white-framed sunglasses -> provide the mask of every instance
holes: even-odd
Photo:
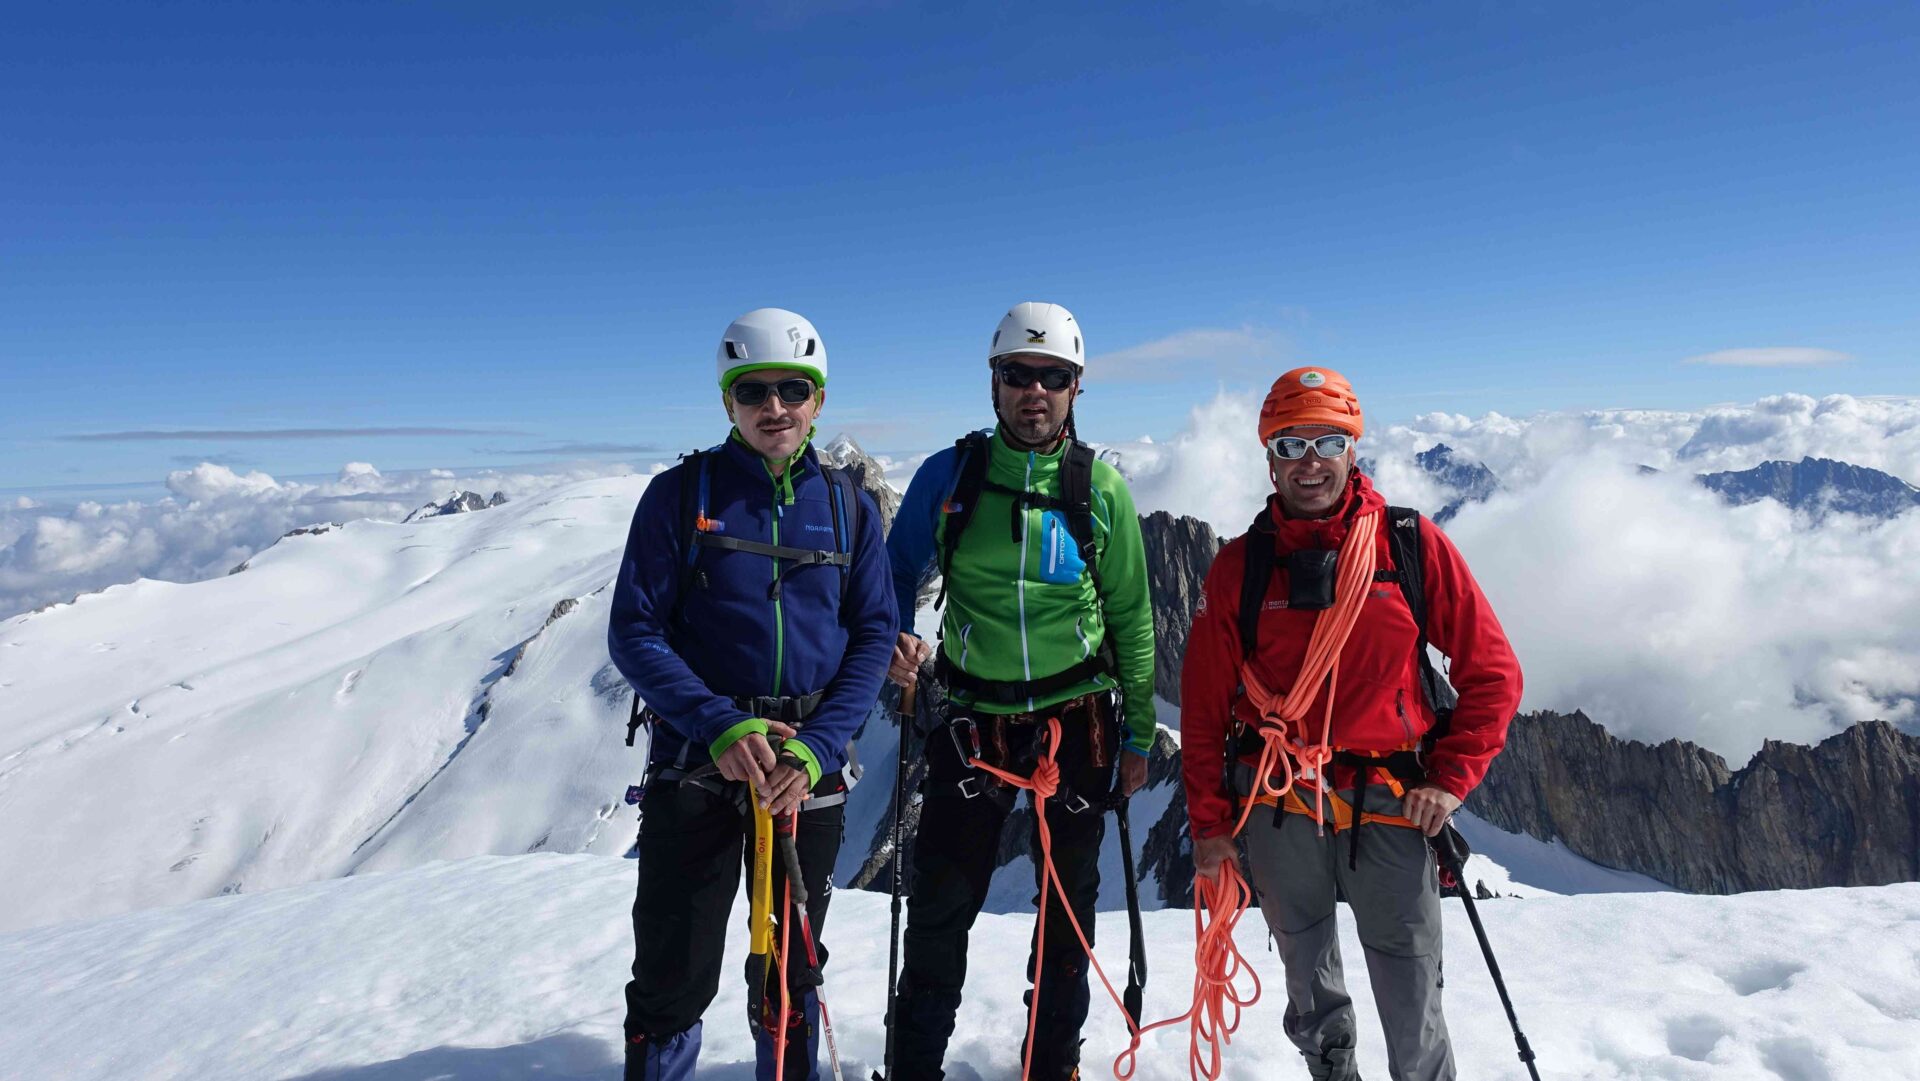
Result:
[[[1353,444],[1354,440],[1346,434],[1336,433],[1310,439],[1304,437],[1279,434],[1270,438],[1266,444],[1269,453],[1275,457],[1286,460],[1297,460],[1305,457],[1310,447],[1320,458],[1331,459],[1344,455]]]

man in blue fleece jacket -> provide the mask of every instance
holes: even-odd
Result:
[[[615,587],[609,630],[610,655],[647,707],[649,759],[638,848],[639,886],[633,910],[637,955],[626,993],[626,1078],[654,1081],[691,1078],[701,1039],[701,1016],[717,992],[728,920],[752,830],[748,787],[775,818],[797,813],[796,843],[812,929],[822,930],[850,781],[848,747],[876,700],[897,633],[897,617],[877,506],[843,475],[824,471],[810,445],[814,420],[824,402],[828,360],[814,326],[793,312],[761,308],[734,321],[723,338],[717,360],[723,399],[734,426],[726,441],[654,477],[640,499]],[[774,1032],[788,1029],[787,1079],[817,1081],[817,1004],[796,927],[789,964],[792,1008],[780,1017],[778,977],[749,970],[749,997],[761,1081],[774,1077]],[[774,902],[779,905],[784,876],[775,862]]]

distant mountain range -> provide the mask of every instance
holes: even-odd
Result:
[[[1886,521],[1920,505],[1920,489],[1889,473],[1836,460],[1807,457],[1798,462],[1768,461],[1748,469],[1699,474],[1696,481],[1736,507],[1769,498],[1820,521],[1837,512]],[[1502,488],[1499,478],[1483,463],[1466,458],[1443,442],[1414,456],[1415,463],[1435,480],[1445,494],[1446,502],[1431,517],[1443,526],[1467,504],[1485,501]],[[1373,463],[1362,459],[1361,469],[1370,473]],[[1659,472],[1643,465],[1642,473]]]
[[[1920,505],[1920,489],[1891,474],[1834,460],[1806,457],[1799,462],[1769,461],[1747,470],[1701,474],[1698,482],[1721,495],[1731,505],[1743,505],[1771,498],[1796,511],[1807,512],[1817,520],[1834,513],[1850,513],[1885,521]]]

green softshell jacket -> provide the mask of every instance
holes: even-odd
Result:
[[[952,557],[939,646],[954,667],[987,681],[1023,682],[1059,673],[1093,655],[1110,635],[1119,678],[1102,675],[1045,696],[1011,704],[972,701],[956,689],[955,700],[986,713],[1033,711],[1101,689],[1119,688],[1128,749],[1146,756],[1155,741],[1154,633],[1139,520],[1124,478],[1107,462],[1096,460],[1092,465],[1091,493],[1097,575],[1090,574],[1061,510],[1019,506],[1013,497],[983,485],[978,506]],[[910,626],[917,592],[936,562],[944,522],[959,475],[961,450],[956,446],[934,454],[915,473],[886,543],[903,626]],[[1017,491],[1061,496],[1060,472],[1066,441],[1050,453],[1017,450],[995,431],[989,441],[988,482]]]

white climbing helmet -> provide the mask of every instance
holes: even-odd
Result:
[[[1042,302],[1023,302],[1014,306],[1000,322],[995,332],[988,359],[990,365],[1001,357],[1018,353],[1031,353],[1062,359],[1083,373],[1085,368],[1085,351],[1080,329],[1072,314],[1061,305]]]
[[[754,371],[778,368],[798,369],[810,373],[820,387],[826,386],[828,371],[827,353],[817,331],[810,321],[794,312],[777,308],[759,308],[742,315],[730,324],[717,351],[717,367],[720,386],[724,390],[739,376]]]

